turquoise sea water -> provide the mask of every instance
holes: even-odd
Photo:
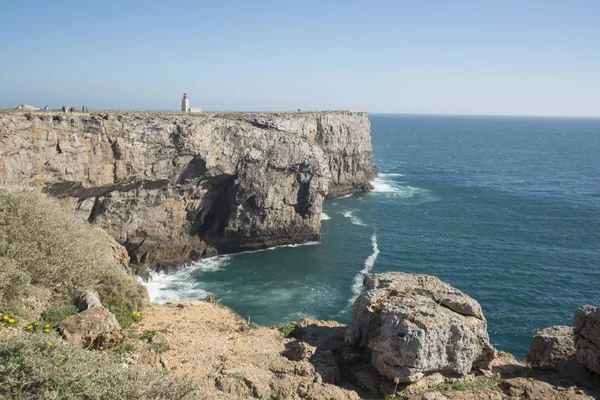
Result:
[[[305,317],[349,322],[352,302],[361,291],[362,274],[369,272],[400,271],[435,275],[480,301],[488,321],[490,336],[497,348],[521,356],[527,351],[533,330],[556,324],[571,324],[574,311],[580,304],[600,304],[600,119],[371,115],[374,155],[381,173],[374,183],[375,191],[325,202],[321,243],[226,256],[205,260],[177,274],[156,277],[149,285],[152,299],[162,301],[201,296],[211,292],[243,316],[261,324],[270,325]]]

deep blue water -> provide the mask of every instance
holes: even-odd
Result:
[[[371,115],[374,152],[380,175],[374,182],[374,192],[324,202],[324,212],[330,218],[322,222],[322,243],[208,259],[181,273],[157,278],[150,286],[152,298],[159,301],[198,296],[211,292],[243,316],[261,324],[269,325],[304,317],[349,321],[352,301],[361,290],[362,273],[392,271],[433,274],[480,301],[488,321],[490,336],[497,348],[521,356],[527,351],[533,330],[557,324],[571,324],[574,311],[584,303],[600,304],[600,119],[386,115]]]

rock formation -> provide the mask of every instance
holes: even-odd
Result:
[[[114,347],[123,339],[122,329],[115,316],[106,308],[102,306],[98,294],[92,291],[85,291],[80,297],[80,307],[83,311],[67,318],[60,324],[59,331],[64,338],[75,344],[88,349],[102,349]]]
[[[535,331],[526,360],[534,367],[558,368],[576,353],[575,352],[573,328],[565,326],[555,326]]]
[[[473,299],[433,276],[398,273],[366,275],[364,283],[368,290],[355,301],[351,322],[346,334],[347,343],[371,350],[371,363],[382,375],[391,380],[407,383],[416,381],[428,375],[440,373],[446,376],[460,376],[468,374],[472,369],[486,369],[496,353],[489,341],[486,322],[479,304]]]
[[[336,196],[370,189],[369,181],[375,175],[368,116],[363,112],[311,112],[306,113],[252,114],[203,114],[133,113],[85,115],[54,115],[42,113],[0,113],[0,185],[27,185],[42,188],[46,192],[69,200],[78,214],[104,229],[128,250],[133,261],[138,264],[148,264],[158,260],[173,260],[179,262],[221,252],[230,252],[319,239],[322,200],[327,196]]]
[[[590,371],[600,374],[600,307],[586,305],[579,308],[576,312],[574,318],[574,328],[575,338],[576,358],[578,362],[582,364]]]

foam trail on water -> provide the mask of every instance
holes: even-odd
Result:
[[[325,213],[323,211],[321,215],[321,220],[324,221],[322,220],[327,220],[331,219],[331,217]]]
[[[304,246],[311,246],[318,245],[322,242],[316,241],[311,241],[307,242],[298,244],[289,244],[270,247],[262,249],[245,251],[233,254],[230,256],[235,256],[241,254],[248,254],[275,250],[279,248],[294,248]]]
[[[372,254],[367,257],[364,264],[364,268],[355,276],[352,288],[353,296],[347,301],[352,305],[356,299],[360,294],[362,290],[364,276],[370,272],[374,265],[380,251],[379,251],[377,243],[377,236],[375,232],[371,237],[371,241],[373,250]]]
[[[353,194],[352,192],[351,194],[343,195],[344,196],[339,196],[338,199],[343,199],[348,198],[354,195]]]
[[[343,213],[343,215],[345,218],[349,218],[353,224],[361,226],[365,226],[365,225],[360,218],[359,218],[354,215],[353,214],[354,211],[347,211]]]
[[[389,177],[403,177],[406,175],[399,173],[378,173],[379,177],[384,177],[382,178]]]

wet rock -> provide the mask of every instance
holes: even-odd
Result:
[[[556,369],[562,366],[570,358],[575,354],[574,333],[572,327],[562,326],[551,327],[535,331],[528,355],[525,360],[535,367],[553,368]]]
[[[59,327],[59,331],[64,338],[75,344],[88,349],[100,349],[111,348],[120,342],[123,337],[121,327],[116,318],[107,308],[101,307],[94,307],[69,317],[62,322]]]
[[[384,376],[393,381],[408,383],[417,381],[425,376],[438,372],[444,375],[466,375],[473,369],[487,369],[496,352],[489,341],[486,322],[479,304],[473,299],[433,276],[396,273],[366,275],[364,283],[368,290],[355,301],[350,330],[346,337],[350,344],[371,350],[371,364]]]

